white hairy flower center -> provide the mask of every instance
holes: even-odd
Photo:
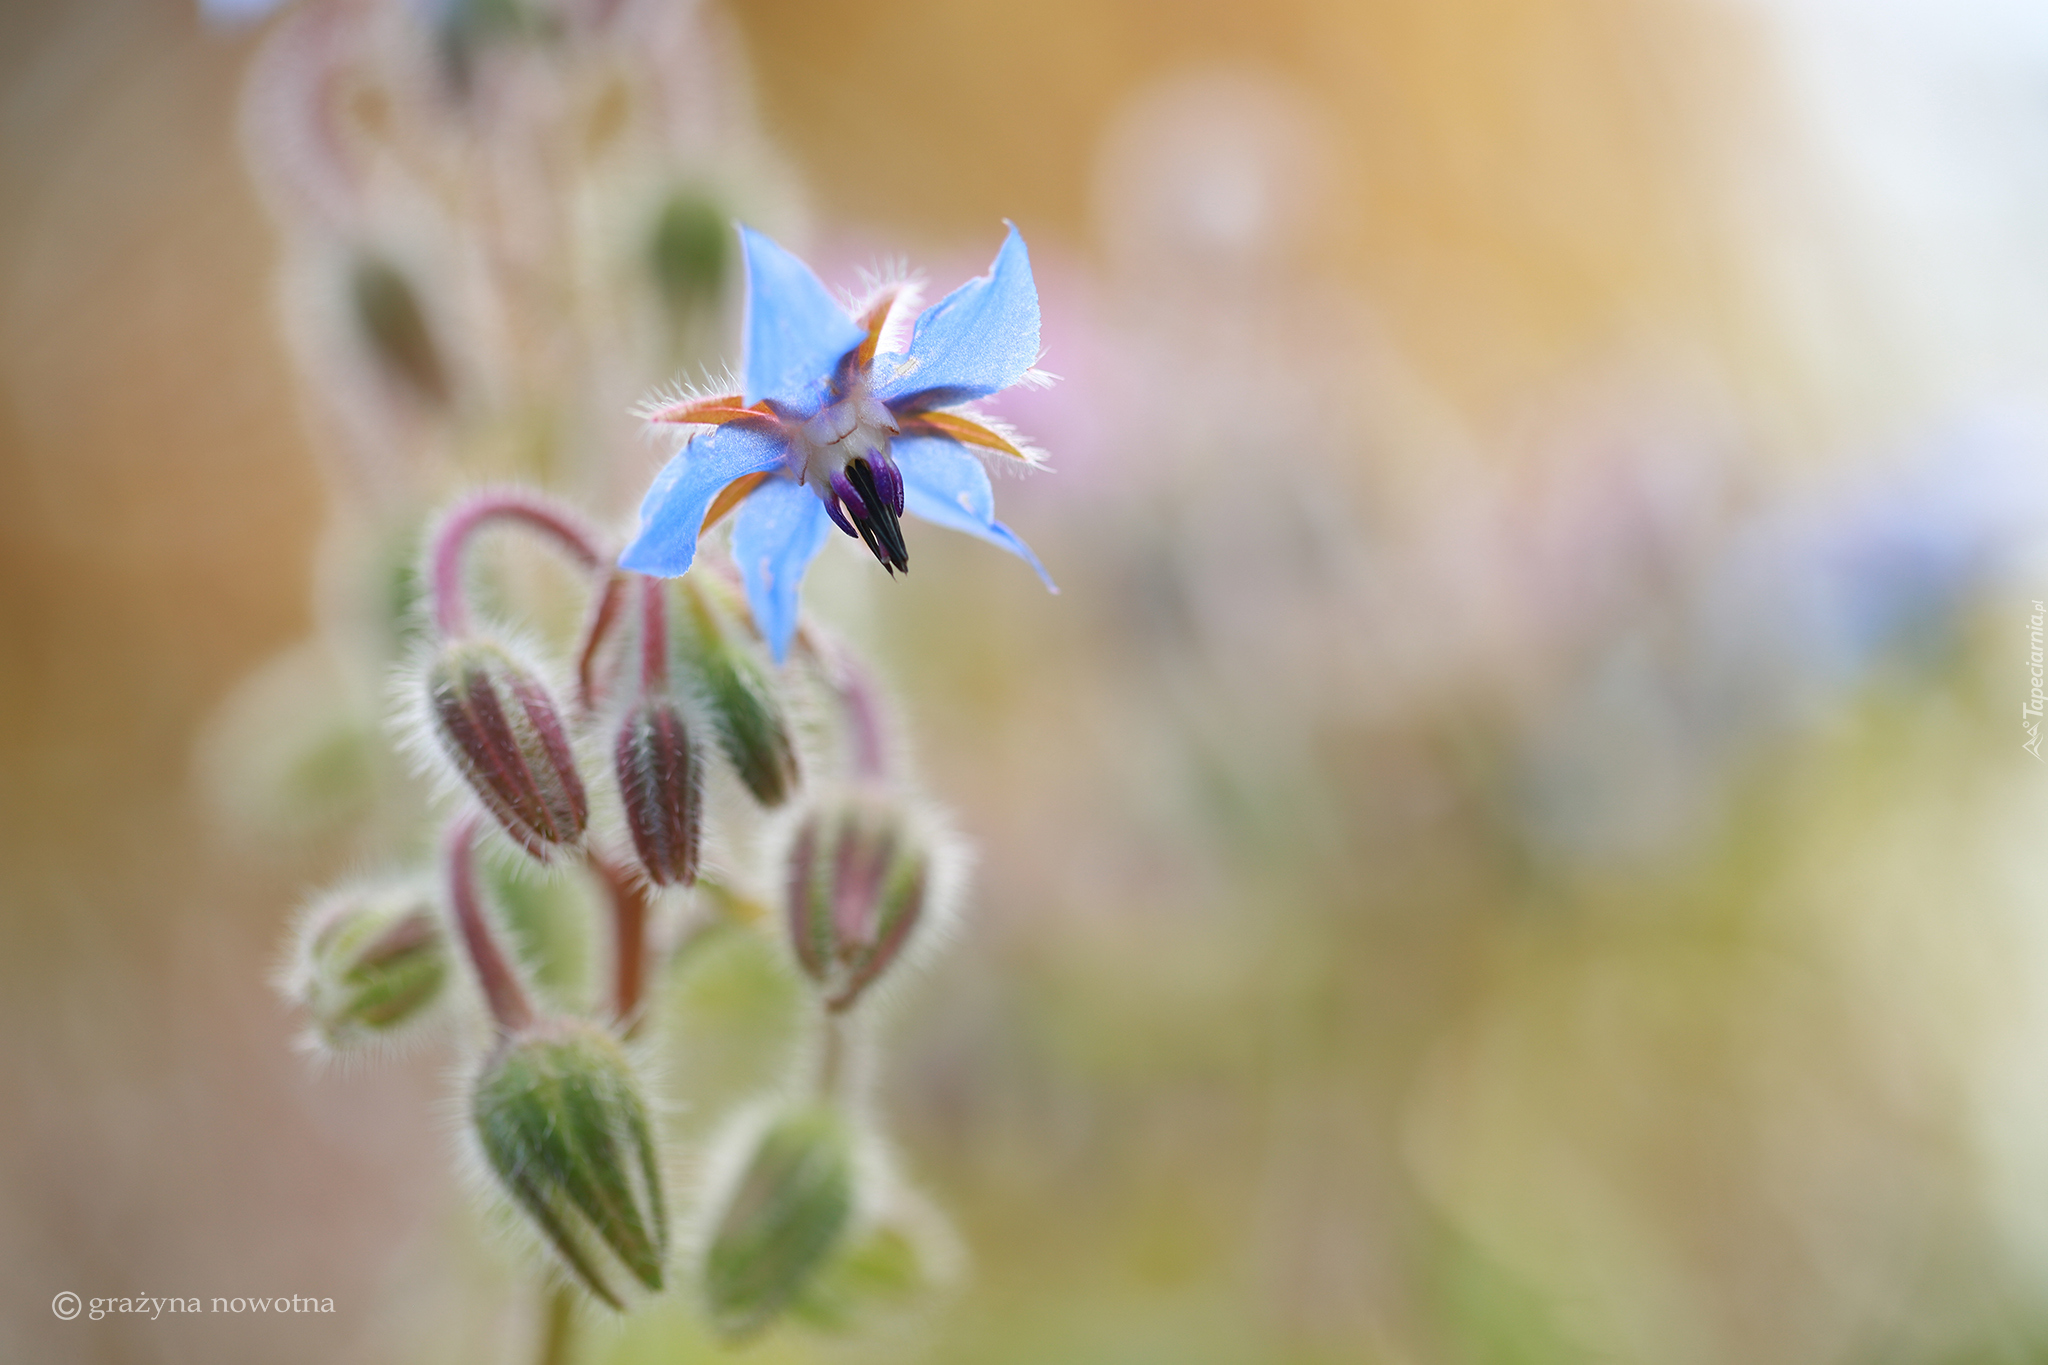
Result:
[[[823,487],[853,460],[873,456],[878,460],[888,458],[892,439],[900,427],[885,405],[875,399],[862,387],[835,403],[829,405],[797,427],[791,444],[800,482],[808,483],[815,477]]]

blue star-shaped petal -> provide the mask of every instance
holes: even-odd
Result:
[[[737,507],[732,543],[755,619],[779,663],[797,627],[797,588],[832,525],[864,542],[889,572],[907,571],[908,555],[898,518],[907,513],[982,538],[1024,559],[1052,589],[1052,582],[1025,543],[994,518],[992,490],[978,451],[1036,466],[1037,456],[987,419],[959,407],[1027,379],[1039,350],[1039,307],[1025,243],[1013,227],[987,275],[961,286],[916,319],[906,353],[875,353],[899,290],[886,287],[850,317],[804,263],[759,233],[740,227],[748,284],[742,393],[690,399],[653,408],[649,420],[700,428],[655,479],[640,507],[640,532],[619,561],[628,570],[672,578],[690,569],[700,532]]]

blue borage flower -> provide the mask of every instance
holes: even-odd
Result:
[[[640,533],[620,558],[623,568],[654,576],[678,577],[692,566],[700,533],[737,508],[732,544],[756,621],[779,663],[796,629],[798,585],[832,524],[864,542],[889,572],[907,571],[908,555],[898,518],[905,513],[990,541],[1023,559],[1056,591],[1031,549],[993,516],[993,494],[980,455],[1038,468],[1042,457],[999,424],[960,406],[1039,376],[1039,306],[1025,243],[1013,226],[987,275],[968,282],[916,318],[906,353],[877,353],[890,313],[909,293],[901,284],[882,285],[849,316],[804,263],[759,233],[740,226],[748,283],[742,393],[692,396],[651,405],[642,413],[652,422],[700,427],[653,482],[640,507]]]

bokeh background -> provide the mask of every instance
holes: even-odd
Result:
[[[971,916],[891,1019],[882,1108],[904,1167],[954,1222],[969,1269],[942,1303],[852,1340],[776,1333],[751,1358],[1193,1365],[1280,1362],[1986,1365],[2048,1359],[2048,773],[2023,749],[2048,508],[2048,11],[2014,0],[1270,0],[1266,4],[957,0],[642,6],[641,86],[548,84],[555,40],[504,20],[459,61],[392,19],[350,61],[469,73],[472,123],[434,142],[435,110],[361,97],[344,112],[412,170],[348,177],[304,109],[321,74],[318,0],[238,23],[168,0],[0,5],[0,1357],[10,1361],[526,1361],[535,1323],[520,1265],[494,1248],[453,1165],[446,1047],[375,1068],[309,1067],[268,981],[291,908],[400,838],[371,810],[380,662],[359,649],[382,517],[479,475],[536,477],[621,518],[659,461],[624,411],[654,381],[735,357],[734,292],[701,220],[744,212],[850,285],[859,267],[901,253],[943,289],[985,266],[1009,217],[1032,242],[1056,386],[1002,406],[1052,453],[1056,473],[998,484],[1000,507],[1063,585],[1049,598],[1016,563],[929,531],[904,582],[835,551],[814,572],[818,608],[877,653],[904,706],[924,775],[980,849]],[[334,1299],[332,1317],[54,1320],[62,1289],[88,1296],[294,1293]],[[677,1065],[736,1087],[777,1041],[717,997],[766,967],[743,954],[706,979]],[[517,265],[613,246],[495,313],[425,183],[489,222]],[[584,1342],[594,1361],[700,1359],[687,1304],[676,1295]],[[501,149],[570,121],[537,172]]]

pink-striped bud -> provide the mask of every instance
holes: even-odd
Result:
[[[690,737],[681,708],[672,700],[655,696],[642,701],[627,714],[619,728],[615,745],[616,773],[630,832],[642,867],[656,885],[692,885],[696,880],[701,820],[701,758]]]
[[[526,851],[545,862],[555,849],[574,845],[582,838],[588,823],[588,802],[558,710],[543,683],[494,644],[472,639],[446,645],[427,678],[429,708],[437,740],[487,809]]]
[[[789,931],[799,964],[823,994],[828,1010],[846,1010],[899,955],[925,913],[931,880],[931,856],[904,816],[890,804],[871,798],[843,798],[822,803],[804,816],[790,849],[787,864],[787,910]]]

